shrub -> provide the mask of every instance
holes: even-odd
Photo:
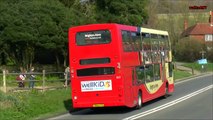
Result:
[[[187,38],[189,37],[185,38],[184,38],[180,40],[179,41],[176,46],[175,52],[176,50],[176,56],[175,56],[177,60],[188,62],[198,61],[196,60],[201,59],[201,55],[200,51],[205,50],[204,48],[205,48],[204,42],[203,44],[202,42],[198,40],[193,38]]]
[[[213,62],[213,49],[212,49],[208,51],[207,52],[207,56],[206,54],[208,62]]]

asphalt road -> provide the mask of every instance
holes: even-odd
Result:
[[[136,110],[123,107],[117,108],[105,108],[96,110],[86,109],[81,110],[76,112],[69,113],[52,118],[49,119],[54,120],[64,119],[69,120],[90,120],[88,119],[95,120],[128,120],[141,119],[150,120],[161,119],[166,120],[164,119],[173,120],[182,119],[186,120],[187,119],[200,120],[204,119],[208,120],[212,120],[213,118],[213,74],[209,75],[210,74],[202,76],[194,78],[193,78],[178,82],[175,85],[175,92],[170,96],[166,99],[162,98],[157,99],[143,104],[143,106],[140,110]]]

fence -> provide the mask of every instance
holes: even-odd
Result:
[[[29,86],[32,81],[35,84],[33,89],[36,89],[40,90],[45,91],[45,90],[62,88],[67,87],[70,82],[69,82],[67,74],[64,74],[64,72],[47,72],[44,70],[41,72],[34,72],[33,75],[35,75],[35,80],[30,80],[30,75],[32,75],[31,73],[10,73],[4,70],[3,69],[2,74],[0,72],[0,90],[6,93],[7,92],[23,90],[29,90],[33,88],[30,88]],[[17,80],[16,77],[20,75],[21,74],[26,76],[26,79],[22,81]],[[19,84],[21,82],[23,82],[24,86],[20,87]]]

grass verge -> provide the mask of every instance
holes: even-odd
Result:
[[[196,62],[192,63],[186,63],[182,65],[186,67],[194,68],[195,70],[202,71],[202,65],[201,65]],[[213,71],[213,63],[208,63],[203,65],[204,67],[204,71]]]
[[[174,70],[174,80],[176,80],[188,77],[192,76],[192,74],[191,74],[186,71]]]
[[[0,119],[3,120],[13,120],[11,119],[20,120],[31,120],[45,115],[46,116],[55,115],[61,113],[63,113],[71,109],[72,104],[71,101],[71,96],[70,89],[61,89],[59,90],[54,90],[42,92],[35,90],[24,92],[9,93],[5,94],[6,93],[0,93]]]

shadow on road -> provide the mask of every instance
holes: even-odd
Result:
[[[73,109],[72,106],[72,100],[70,99],[66,100],[64,102],[64,107],[65,107],[67,111],[71,111]]]
[[[78,112],[72,112],[69,114],[76,115],[95,115],[100,114],[98,115],[103,114],[101,115],[108,114],[124,114],[132,111],[135,109],[124,107],[107,107],[103,108],[96,108],[86,109],[82,109]]]
[[[82,109],[78,109],[77,113],[76,111],[70,112],[70,114],[75,115],[93,115],[98,114],[96,115],[100,114],[98,115],[103,114],[101,115],[108,114],[123,114],[132,112],[136,112],[137,110],[135,108],[121,107],[107,107],[103,108],[98,108]],[[144,103],[142,108],[139,110],[143,110],[143,108],[150,105],[160,101],[166,98],[162,97],[160,97],[160,98]]]

